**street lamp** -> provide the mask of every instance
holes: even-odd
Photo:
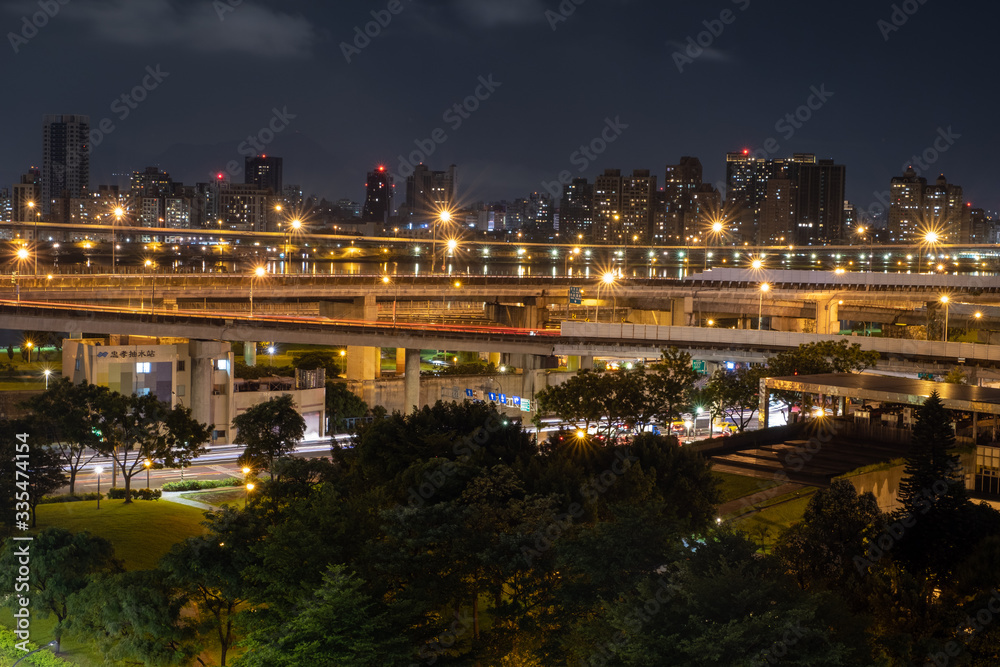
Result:
[[[38,652],[43,650],[47,648],[53,648],[57,653],[59,648],[59,640],[53,640],[47,644],[24,654],[23,656],[13,663],[12,667],[14,667],[27,657],[27,656]]]
[[[34,346],[33,342],[29,340],[25,344],[25,345],[28,349],[28,350],[27,360],[29,364],[31,361],[31,353],[34,347]]]
[[[267,276],[267,269],[263,266],[257,266],[251,276],[250,285],[250,293],[249,298],[250,312],[249,316],[253,318],[253,289],[255,280]]]
[[[300,231],[302,227],[302,221],[295,217],[289,224],[287,228],[285,254],[286,255],[285,268],[284,274],[288,274],[288,265],[290,262],[290,239],[292,232],[296,233]]]
[[[458,243],[456,239],[448,239],[446,246],[447,250],[453,257],[455,251],[458,247]],[[442,272],[446,271],[446,256],[443,252],[442,261]]]
[[[432,223],[432,252],[431,275],[434,272],[436,263],[436,244],[438,229],[442,223],[449,223],[452,218],[450,211],[446,210],[441,210],[438,216],[437,224]]]
[[[33,238],[35,246],[35,250],[33,274],[37,276],[37,250],[39,246],[38,237],[38,230],[37,226],[39,213],[34,210],[36,205],[34,201],[26,202],[28,207],[34,214],[34,227]]]
[[[721,221],[716,221],[711,224],[710,231],[713,236],[714,236],[717,243],[720,236],[723,232],[724,226]],[[704,269],[707,270],[707,265],[709,241],[709,235],[705,233],[705,262]]]
[[[932,248],[940,242],[941,235],[934,231],[928,231],[923,237],[923,242],[920,246],[927,245]],[[918,274],[921,273],[923,248],[921,247],[917,249],[919,253],[918,260]]]
[[[275,350],[274,346],[268,346],[267,350],[269,357],[269,365],[273,366],[273,356],[275,352]]]
[[[251,482],[246,484],[246,488],[245,507],[246,508],[248,504],[249,494],[255,487],[254,483]]]
[[[760,284],[759,291],[759,301],[758,324],[758,331],[762,330],[762,299],[764,294],[770,290],[770,286],[767,282]]]
[[[47,392],[48,388],[49,378],[52,372],[50,369],[45,369],[43,372],[45,379],[45,388]]]
[[[604,273],[597,287],[597,301],[595,309],[595,322],[599,322],[600,289],[602,285],[612,285],[615,280],[615,274],[609,271]]]
[[[946,342],[948,341],[948,321],[950,298],[946,295],[942,295],[940,298],[940,302],[945,305],[945,309],[944,332],[943,341]]]
[[[96,466],[95,471],[97,478],[98,486],[97,509],[100,510],[101,488],[100,484],[101,482],[101,475],[103,472],[103,466]]]
[[[112,274],[116,273],[116,225],[121,223],[121,219],[125,214],[125,209],[121,206],[117,206],[113,212],[116,222],[112,225],[113,229],[112,248]]]

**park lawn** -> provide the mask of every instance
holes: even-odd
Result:
[[[721,496],[720,504],[755,494],[780,485],[777,481],[713,471],[711,475],[720,481],[719,488]]]
[[[40,381],[33,379],[29,380],[23,381],[14,380],[0,381],[0,391],[43,391],[45,388],[44,380]]]
[[[221,488],[202,491],[186,492],[181,494],[182,498],[204,503],[218,507],[225,505],[237,505],[242,507],[246,500],[247,495],[247,491],[245,487],[241,486],[239,487]]]
[[[759,511],[752,512],[748,509],[729,521],[732,526],[746,533],[752,538],[761,542],[767,551],[771,549],[783,530],[799,522],[802,518],[809,501],[818,489],[814,487],[810,487],[764,501],[753,507]]]
[[[204,519],[204,510],[163,500],[151,501],[136,501],[126,506],[123,500],[105,500],[98,511],[96,501],[87,501],[43,504],[38,506],[38,530],[53,526],[61,527],[74,532],[86,531],[109,540],[113,544],[117,557],[123,560],[127,569],[153,569],[172,545],[189,537],[202,534],[206,529],[200,524]]]
[[[60,650],[57,656],[69,663],[82,667],[103,667],[104,663],[103,658],[96,648],[71,635],[64,635],[60,642]],[[40,645],[44,645],[56,638],[53,631],[57,620],[54,615],[44,618],[34,615],[31,621],[31,642]],[[3,607],[0,611],[0,624],[9,629],[14,626],[11,608]],[[25,665],[30,665],[31,656],[20,664]]]

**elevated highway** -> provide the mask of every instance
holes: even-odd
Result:
[[[17,278],[0,286],[0,295],[48,302],[83,303],[93,305],[154,307],[158,310],[191,310],[249,313],[251,292],[259,312],[289,315],[329,315],[364,320],[416,319],[468,324],[490,321],[509,326],[540,329],[555,319],[591,320],[602,316],[610,321],[679,326],[701,325],[711,320],[734,319],[738,328],[756,328],[757,317],[766,318],[771,329],[815,331],[824,334],[838,333],[842,321],[877,323],[885,325],[927,325],[943,319],[941,297],[948,295],[950,316],[955,323],[975,322],[981,330],[1000,329],[1000,276],[713,269],[681,279],[619,279],[609,285],[599,284],[595,277],[480,276],[472,275],[270,275],[260,280],[237,274],[60,275]],[[570,290],[579,288],[581,304],[570,306]],[[760,291],[763,282],[770,288],[765,295]]]

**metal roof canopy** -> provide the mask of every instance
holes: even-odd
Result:
[[[937,392],[946,409],[1000,415],[1000,389],[945,383],[914,379],[852,373],[831,373],[825,374],[766,378],[763,383],[768,390],[784,390],[901,404],[922,405],[932,392]]]

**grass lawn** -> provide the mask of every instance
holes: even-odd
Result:
[[[100,511],[95,501],[44,504],[38,506],[38,531],[54,526],[77,532],[85,530],[109,540],[114,546],[116,555],[123,560],[127,569],[145,569],[154,568],[163,554],[176,542],[203,532],[203,511],[196,508],[165,501],[137,501],[128,506],[121,500],[102,500]],[[96,651],[68,635],[62,641],[60,657],[82,667],[99,667],[105,664]],[[53,639],[54,617],[43,619],[36,616],[32,620],[32,641],[43,645]],[[3,607],[0,611],[0,623],[11,628],[13,619],[11,610]]]
[[[812,496],[818,489],[810,487],[770,499],[755,506],[756,512],[748,510],[731,519],[730,523],[756,539],[763,535],[763,541],[766,550],[770,550],[777,538],[783,530],[800,521],[807,505]]]
[[[240,487],[221,488],[202,491],[185,492],[181,494],[182,498],[188,499],[219,507],[229,504],[235,504],[242,507],[245,502],[247,493],[246,488]]]
[[[70,663],[82,667],[103,667],[104,662],[99,652],[70,636],[64,636],[60,644],[60,652],[57,656]],[[42,646],[55,639],[53,629],[56,623],[55,615],[44,619],[36,615],[31,619],[31,642]],[[0,608],[0,623],[7,628],[13,627],[12,609],[6,608]],[[20,664],[25,665],[30,665],[31,656]]]
[[[86,531],[109,540],[113,544],[117,557],[122,558],[127,569],[150,569],[156,567],[160,557],[168,551],[173,544],[191,536],[203,534],[203,510],[166,501],[136,501],[126,506],[123,500],[102,500],[99,511],[96,500],[38,505],[38,530],[53,526],[61,527],[74,532]]]
[[[757,493],[781,485],[777,481],[760,478],[750,477],[722,472],[712,472],[712,476],[720,480],[719,490],[722,498],[720,503],[724,503]]]

